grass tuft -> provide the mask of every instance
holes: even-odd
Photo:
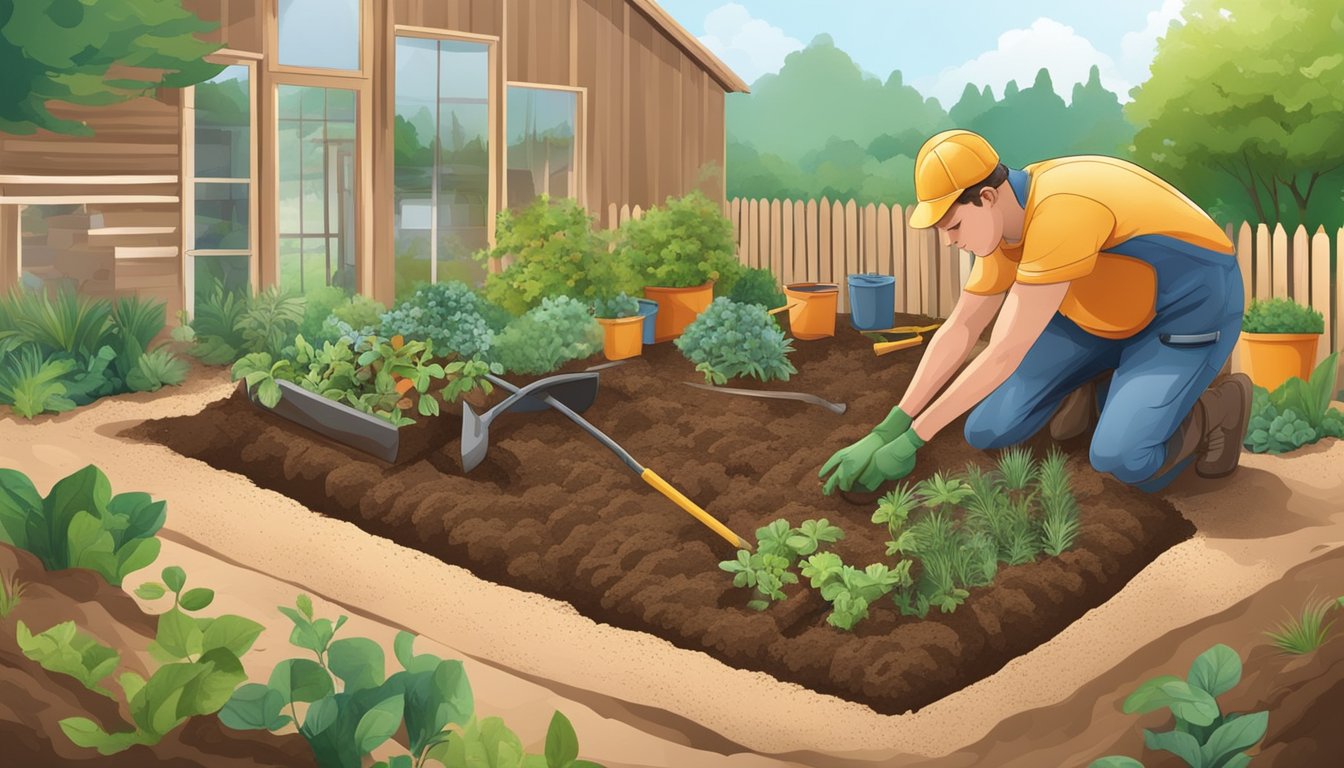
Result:
[[[1023,491],[1036,479],[1038,472],[1037,462],[1028,448],[1018,446],[1001,451],[997,466],[998,473],[1004,486],[1010,491]]]
[[[1265,633],[1280,652],[1291,655],[1301,655],[1313,652],[1326,642],[1333,620],[1324,620],[1336,601],[1327,599],[1309,600],[1298,615],[1289,614],[1286,620]]]
[[[0,576],[0,620],[7,619],[21,601],[26,585],[18,580],[15,573],[11,572]]]

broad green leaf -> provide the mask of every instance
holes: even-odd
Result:
[[[290,717],[280,714],[285,704],[284,697],[277,691],[265,685],[252,683],[238,687],[218,714],[219,719],[225,726],[237,730],[277,730],[290,723]]]
[[[314,661],[306,659],[289,659],[279,663],[273,670],[268,685],[279,692],[285,698],[285,702],[313,702],[334,692],[332,680],[327,671]]]
[[[126,576],[136,571],[151,565],[158,556],[161,550],[161,543],[159,539],[155,538],[134,539],[121,546],[116,553],[115,580],[109,579],[110,583],[119,586]]]
[[[39,663],[44,669],[73,677],[87,688],[110,697],[111,693],[98,683],[114,671],[120,660],[118,651],[99,643],[91,636],[78,630],[73,621],[64,622],[36,635],[32,634],[24,622],[19,620],[16,629],[16,642],[26,657]]]
[[[118,543],[123,544],[133,539],[146,539],[155,535],[162,527],[166,518],[166,501],[153,501],[149,494],[140,492],[127,492],[115,496],[109,501],[108,511],[114,514],[125,516],[128,520],[128,525],[122,534]]]
[[[186,611],[195,611],[203,609],[212,603],[214,598],[214,591],[206,588],[195,588],[185,592],[179,599],[179,603],[182,609]]]
[[[82,748],[93,749],[105,756],[121,752],[141,742],[140,735],[134,731],[109,734],[97,724],[86,718],[75,717],[62,719],[59,723],[61,730],[73,744]]]
[[[413,645],[415,637],[412,633],[403,630],[398,632],[394,640],[393,648],[395,657],[402,666],[409,671],[420,671],[418,670],[411,670],[410,666],[414,658]],[[1344,604],[1344,597],[1340,597],[1341,604]]]
[[[355,729],[355,740],[358,750],[363,754],[367,754],[391,737],[401,725],[404,702],[403,696],[395,695],[380,702],[367,711],[360,719]]]
[[[193,657],[201,653],[203,634],[196,620],[176,608],[159,615],[156,639],[157,644],[166,652],[179,659]]]
[[[336,722],[340,712],[340,707],[334,695],[329,695],[312,703],[305,716],[303,724],[303,733],[309,738],[321,735]]]
[[[251,647],[263,629],[262,625],[244,617],[233,615],[223,615],[214,619],[204,631],[201,646],[204,653],[216,648],[224,648],[241,658]]]
[[[1251,764],[1251,757],[1244,753],[1239,753],[1231,757],[1228,761],[1223,764],[1220,768],[1245,768]]]
[[[40,518],[43,513],[42,497],[25,474],[11,469],[0,469],[0,541],[32,552],[42,558],[44,553],[36,551],[28,541],[27,526],[29,520]]]
[[[1231,756],[1256,744],[1266,733],[1268,721],[1268,711],[1245,715],[1232,719],[1218,727],[1200,749],[1204,765],[1210,768],[1221,768]]]
[[[471,719],[474,707],[473,694],[462,663],[456,660],[446,660],[438,663],[432,672],[408,673],[413,676],[407,686],[405,720],[411,751],[417,754],[450,724],[465,726]]]
[[[328,649],[328,667],[335,676],[344,682],[344,692],[348,693],[378,687],[384,680],[385,660],[381,646],[368,638],[345,638],[331,643]]]
[[[124,694],[124,700],[128,702],[133,701],[146,684],[146,680],[138,674],[134,672],[126,672],[118,676],[118,682],[122,689]]]
[[[571,723],[561,712],[555,711],[548,730],[545,745],[545,756],[548,768],[565,768],[578,758],[579,748],[577,736]]]
[[[1187,762],[1191,768],[1203,768],[1199,742],[1192,736],[1179,731],[1157,732],[1144,730],[1145,744],[1149,749],[1167,751],[1176,755]]]
[[[1234,650],[1224,644],[1217,644],[1196,658],[1192,664],[1188,677],[1189,684],[1203,690],[1213,697],[1218,697],[1235,687],[1240,680],[1242,673],[1242,662]]]
[[[157,669],[134,700],[130,704],[132,718],[141,731],[152,734],[164,735],[174,729],[184,718],[178,715],[178,707],[184,691],[193,680],[209,671],[206,665],[185,662],[165,664]]]
[[[1167,706],[1166,696],[1161,692],[1161,686],[1169,682],[1179,682],[1180,678],[1173,675],[1164,675],[1147,680],[1126,699],[1123,705],[1123,711],[1127,714],[1146,713]]]
[[[110,484],[105,474],[95,466],[90,465],[55,483],[43,504],[44,518],[31,520],[27,530],[30,544],[49,569],[60,569],[68,567],[67,554],[68,531],[75,514],[83,510],[96,518],[102,518],[111,497]]]
[[[523,755],[521,743],[516,734],[499,717],[491,717],[479,722],[478,750],[474,754],[484,758],[484,762],[480,763],[481,768],[520,768]],[[471,764],[473,750],[468,750],[468,764]]]
[[[74,513],[66,533],[68,559],[68,566],[74,568],[83,568],[96,571],[110,582],[115,581],[116,563],[115,542],[111,533],[104,528],[103,521],[83,509]]]
[[[301,612],[307,619],[311,621],[313,617],[313,607],[310,596],[301,593],[296,600],[296,604]]]
[[[181,591],[185,583],[185,572],[180,566],[169,566],[164,569],[161,575],[164,583],[170,591],[177,593]]]
[[[229,649],[217,648],[202,654],[196,665],[204,667],[205,671],[187,683],[180,698],[177,713],[179,717],[188,717],[215,713],[226,704],[233,692],[247,680],[246,675],[238,658]]]
[[[1094,761],[1089,764],[1088,768],[1144,768],[1142,763],[1132,758],[1125,756],[1107,756]]]

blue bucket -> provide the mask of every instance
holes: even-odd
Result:
[[[862,331],[881,330],[893,327],[895,311],[895,276],[867,273],[865,274],[850,274],[848,278],[849,296],[852,328]]]
[[[655,328],[656,315],[658,311],[658,302],[645,299],[638,299],[639,315],[644,318],[642,326],[643,334],[643,345],[650,345],[654,344]]]

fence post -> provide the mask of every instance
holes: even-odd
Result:
[[[847,247],[846,236],[846,227],[844,217],[845,207],[840,201],[833,201],[831,208],[831,241],[832,245],[831,258],[826,260],[828,273],[825,277],[825,282],[834,282],[839,283],[839,311],[846,314],[849,310],[847,286],[837,272],[843,273],[846,260],[845,256]]]
[[[1330,354],[1332,348],[1333,318],[1331,303],[1330,266],[1330,239],[1321,225],[1311,239],[1309,252],[1310,278],[1310,305],[1322,313],[1324,321],[1324,330],[1318,346],[1318,359],[1322,359]]]
[[[1264,300],[1273,297],[1271,274],[1272,258],[1271,237],[1269,228],[1265,223],[1261,223],[1256,226],[1255,255],[1255,299]]]
[[[1287,234],[1281,223],[1275,225],[1272,236],[1272,263],[1273,297],[1280,298],[1289,298],[1288,253],[1288,241]]]
[[[1292,296],[1293,300],[1303,304],[1309,303],[1310,298],[1309,277],[1310,279],[1309,235],[1304,225],[1299,224],[1294,233],[1290,253],[1290,268],[1293,291]]]
[[[892,275],[896,277],[897,282],[895,288],[896,293],[895,306],[897,312],[907,312],[907,257],[905,217],[905,210],[898,204],[894,204],[891,208]]]
[[[1238,264],[1242,274],[1244,299],[1244,305],[1249,306],[1250,300],[1253,293],[1253,287],[1254,275],[1252,270],[1253,260],[1253,234],[1249,222],[1243,222],[1238,232],[1236,243]]]

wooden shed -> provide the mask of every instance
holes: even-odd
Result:
[[[57,116],[85,120],[94,136],[0,136],[0,289],[15,284],[69,284],[90,295],[137,293],[189,310],[214,291],[275,285],[304,292],[329,284],[388,302],[418,280],[479,279],[486,269],[470,257],[493,242],[495,215],[545,194],[582,201],[605,226],[611,203],[648,206],[697,188],[722,201],[724,194],[725,94],[746,91],[746,84],[652,0],[183,0],[184,6],[220,27],[207,38],[224,46],[211,60],[228,67],[209,83],[103,108],[52,107]]]

